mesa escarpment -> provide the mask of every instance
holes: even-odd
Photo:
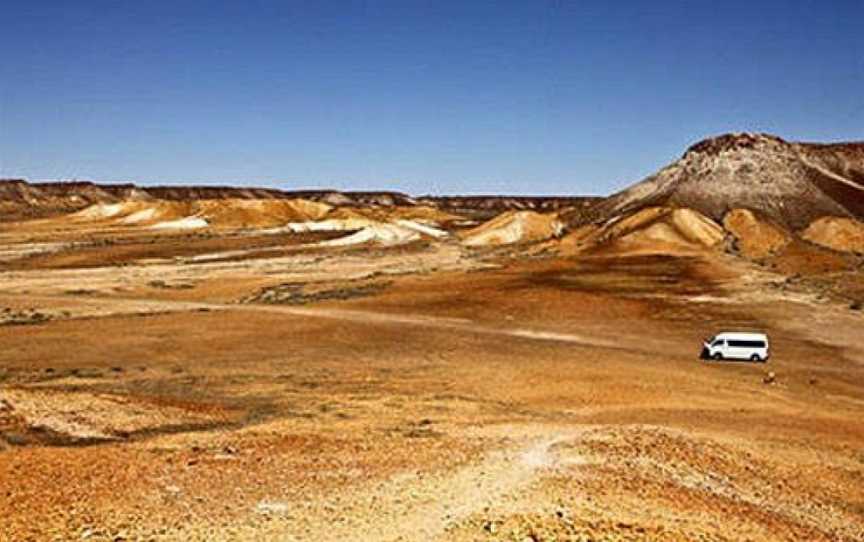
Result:
[[[390,207],[433,207],[441,210],[483,219],[508,210],[530,210],[545,212],[584,208],[600,200],[596,197],[566,196],[509,196],[495,195],[463,196],[425,196],[415,197],[398,191],[342,191],[330,189],[308,190],[288,190],[276,188],[200,185],[171,185],[139,186],[132,183],[100,184],[89,181],[29,182],[23,179],[0,179],[0,221],[48,217],[77,211],[94,204],[161,200],[177,202],[189,202],[202,200],[304,200],[323,203],[335,207],[385,208]]]
[[[512,196],[490,195],[477,195],[475,196],[424,196],[418,201],[455,213],[469,214],[473,216],[489,218],[506,211],[531,211],[549,213],[567,211],[574,215],[602,201],[603,197],[585,196]]]

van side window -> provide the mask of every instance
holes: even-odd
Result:
[[[739,340],[730,340],[728,345],[732,347],[749,348],[765,348],[765,341]]]

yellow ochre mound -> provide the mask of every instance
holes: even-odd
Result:
[[[829,216],[818,219],[812,222],[801,234],[802,238],[818,245],[842,252],[851,252],[864,254],[864,222],[848,218],[836,217]]]
[[[766,257],[777,252],[784,247],[791,241],[791,237],[784,229],[770,221],[759,216],[749,209],[734,209],[725,215],[723,222],[725,229],[734,237],[737,248],[745,257],[757,259]]]
[[[562,239],[561,246],[565,251],[578,252],[602,246],[624,252],[645,253],[675,253],[706,249],[714,247],[721,243],[725,236],[725,232],[716,222],[696,211],[686,208],[649,207],[628,215],[617,217],[601,225],[590,224],[577,228]]]
[[[300,199],[288,200],[264,199],[215,199],[210,200],[176,201],[161,200],[151,201],[131,201],[107,204],[96,204],[71,215],[74,220],[97,221],[107,221],[120,225],[160,228],[170,228],[203,227],[207,226],[240,228],[273,227],[292,222],[322,219],[331,209],[329,205]]]
[[[508,211],[476,227],[461,233],[462,243],[469,246],[489,246],[515,244],[541,241],[559,236],[563,230],[563,225],[558,218],[557,213],[545,214],[532,211]]]

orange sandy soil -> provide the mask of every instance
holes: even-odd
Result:
[[[199,268],[164,269],[167,287],[148,287],[151,275],[130,275],[127,291],[99,287],[85,296],[89,274],[0,272],[0,308],[39,310],[52,317],[29,325],[0,325],[0,540],[861,540],[864,536],[864,353],[862,312],[804,293],[769,288],[770,272],[721,257],[608,257],[514,259],[472,251],[444,270],[427,263],[439,253],[429,250],[368,252],[370,266],[357,275],[356,253],[335,252],[319,261],[274,268],[230,268],[231,275],[197,278],[188,289],[170,287]],[[301,304],[238,303],[273,285],[296,282],[299,267],[334,269],[325,279],[309,272],[317,288],[387,281],[380,291]],[[700,339],[724,328],[758,328],[770,333],[774,357],[766,364],[699,361]],[[416,257],[417,267],[387,274],[407,257]],[[497,267],[469,266],[492,258]]]
[[[70,246],[54,252],[35,254],[14,261],[0,263],[1,270],[49,269],[71,269],[133,264],[142,262],[203,255],[228,253],[215,261],[235,258],[230,251],[245,251],[244,258],[255,257],[271,257],[288,254],[299,246],[313,243],[344,235],[344,232],[318,232],[312,233],[271,235],[237,234],[222,236],[213,236],[200,234],[132,236],[109,239],[99,236],[89,239],[78,246]]]

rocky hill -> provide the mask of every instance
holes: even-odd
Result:
[[[706,139],[690,147],[680,159],[640,182],[578,213],[565,213],[564,218],[571,228],[656,206],[691,208],[719,222],[732,208],[752,209],[768,219],[793,230],[801,230],[820,217],[831,216],[864,219],[864,143],[821,144],[788,142],[778,137],[765,134],[737,133]]]

